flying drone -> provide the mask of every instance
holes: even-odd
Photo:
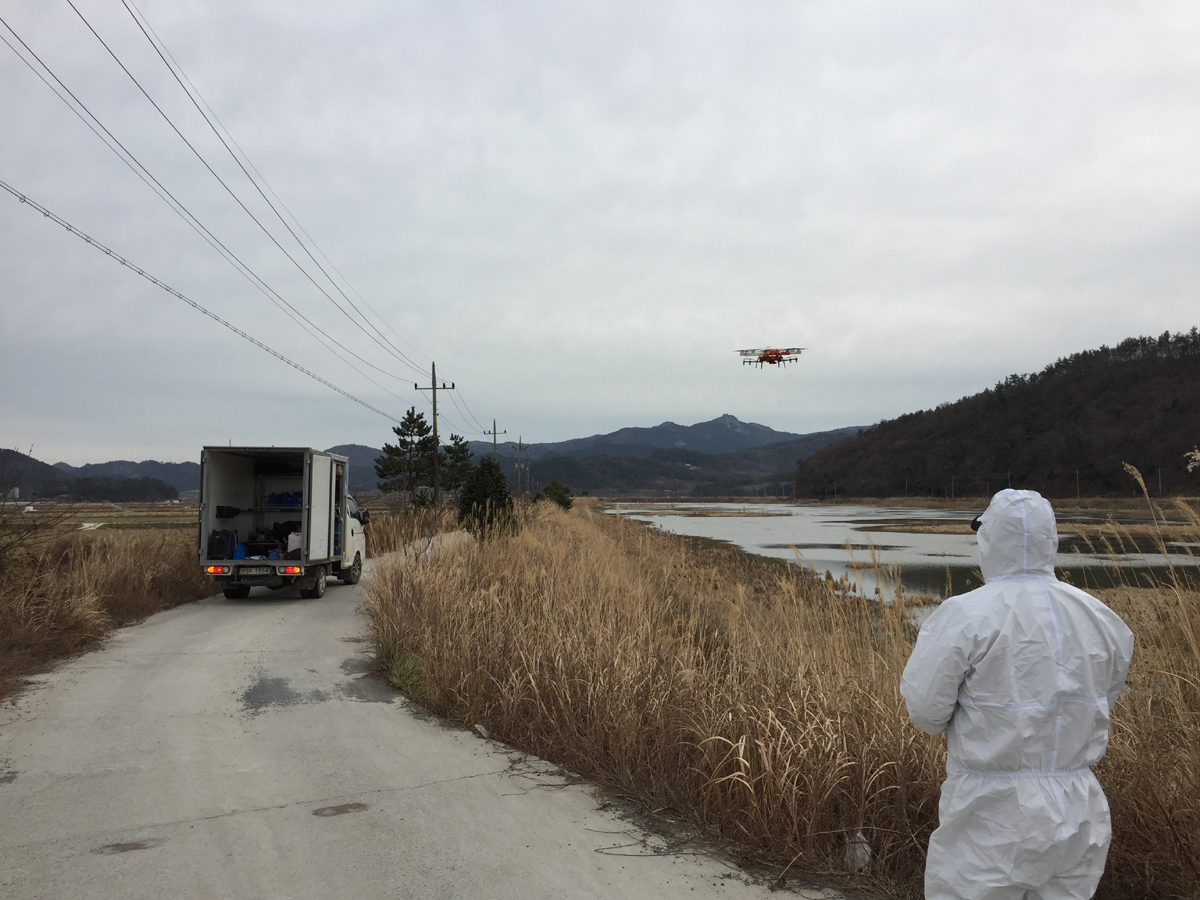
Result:
[[[747,349],[735,351],[743,357],[743,365],[757,365],[761,368],[765,364],[784,366],[788,363],[797,361],[801,352],[808,348],[793,347],[782,349],[775,348],[755,349]]]

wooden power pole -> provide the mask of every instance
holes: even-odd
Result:
[[[484,434],[493,436],[493,455],[496,459],[498,454],[497,447],[497,434],[507,434],[506,430],[497,432],[496,427],[496,421],[494,418],[493,423],[493,429],[490,431],[485,431]]]
[[[523,461],[523,455],[522,451],[523,445],[521,436],[519,436],[517,462],[515,467],[516,471],[517,485],[517,497],[523,497],[522,488],[522,472],[526,467]]]
[[[434,502],[436,506],[440,501],[439,467],[438,460],[440,453],[440,445],[438,434],[437,391],[442,390],[454,390],[455,386],[453,382],[448,386],[443,382],[439,387],[436,376],[436,363],[431,363],[431,387],[423,387],[414,383],[414,389],[419,391],[430,390],[432,394],[434,452],[432,477]]]

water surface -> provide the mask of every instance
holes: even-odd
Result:
[[[906,591],[927,593],[943,598],[981,585],[975,534],[937,534],[879,530],[886,527],[970,522],[982,509],[930,509],[880,506],[729,503],[647,504],[616,507],[611,512],[646,522],[673,533],[725,541],[752,553],[789,560],[837,578],[847,575],[869,594],[881,583],[898,577]],[[1166,563],[1161,555],[1146,548],[1114,558],[1105,553],[1095,553],[1077,535],[1061,534],[1056,565],[1062,578],[1083,587],[1102,587],[1166,577]],[[1103,522],[1105,515],[1090,511],[1059,512],[1059,522]],[[1195,562],[1183,545],[1169,545],[1173,564],[1195,570]]]

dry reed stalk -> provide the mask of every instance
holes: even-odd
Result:
[[[945,744],[910,726],[897,686],[915,634],[902,591],[889,603],[873,602],[838,582],[729,549],[707,548],[612,517],[542,509],[521,513],[521,528],[419,563],[401,560],[379,566],[368,587],[367,610],[381,662],[398,685],[426,707],[572,769],[651,808],[671,809],[758,864],[782,870],[848,878],[847,841],[862,830],[874,854],[866,872],[852,879],[899,896],[920,897],[925,847],[935,823]],[[1200,885],[1200,729],[1200,671],[1178,626],[1177,607],[1169,593],[1125,588],[1108,593],[1139,636],[1128,694],[1115,707],[1112,748],[1098,772],[1113,804],[1116,836],[1100,897],[1180,897]]]
[[[174,530],[121,532],[116,531],[68,534],[11,562],[0,582],[0,697],[13,688],[22,676],[41,669],[52,660],[95,644],[114,628],[131,623],[159,611],[212,594],[215,590],[211,578],[202,574],[196,558],[194,533]]]
[[[396,552],[408,552],[423,542],[428,546],[434,535],[457,529],[457,516],[454,510],[446,506],[417,508],[395,504],[389,508],[384,508],[373,514],[370,523],[365,529],[368,557],[377,557]]]

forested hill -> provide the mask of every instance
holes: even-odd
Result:
[[[800,499],[839,496],[955,495],[984,496],[1006,486],[1036,490],[1053,497],[1074,497],[1077,489],[1083,496],[1123,496],[1140,491],[1121,464],[1128,462],[1140,468],[1152,494],[1163,493],[1200,493],[1200,473],[1187,473],[1184,454],[1200,443],[1200,334],[1195,327],[1189,333],[1127,339],[1117,345],[1066,356],[1036,374],[1010,376],[994,388],[939,407],[886,420],[798,462],[795,494]]]

